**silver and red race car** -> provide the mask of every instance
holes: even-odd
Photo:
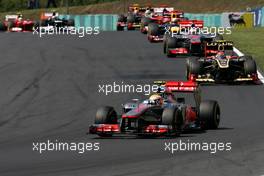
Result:
[[[98,109],[95,118],[95,123],[89,127],[89,134],[96,134],[102,137],[110,137],[117,134],[128,134],[142,136],[179,136],[183,131],[213,129],[218,128],[220,121],[220,108],[217,102],[212,100],[201,101],[201,95],[200,90],[196,83],[192,82],[166,81],[159,81],[155,83],[161,85],[161,89],[157,93],[150,96],[150,98],[140,102],[137,100],[127,103],[123,105],[123,112],[119,116],[113,107],[105,106]]]

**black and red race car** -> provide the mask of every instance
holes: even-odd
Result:
[[[123,107],[123,112],[119,116],[113,107],[108,106],[102,107],[98,109],[95,118],[95,123],[89,127],[89,134],[96,134],[102,137],[110,137],[116,134],[129,134],[141,136],[179,136],[182,132],[192,130],[201,130],[218,128],[220,121],[220,108],[217,102],[212,100],[205,101],[201,101],[200,90],[196,83],[192,82],[166,81],[160,81],[155,83],[162,85],[161,91],[156,94],[151,95],[149,99],[145,100],[140,103],[137,101],[126,103]]]
[[[32,32],[34,28],[35,24],[35,22],[31,20],[25,20],[23,19],[21,14],[17,14],[19,15],[6,15],[5,20],[4,22],[0,24],[1,29],[0,30],[4,31],[15,32]]]
[[[187,59],[187,79],[191,81],[213,83],[225,83],[246,82],[250,82],[258,84],[259,82],[256,63],[251,56],[238,56],[233,50],[233,41],[227,41],[221,40],[223,41],[217,41],[207,42],[205,45],[205,57],[194,57]]]

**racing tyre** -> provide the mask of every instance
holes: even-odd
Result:
[[[0,31],[5,31],[6,29],[4,23],[0,22]]]
[[[178,47],[177,46],[177,39],[173,37],[167,37],[166,44],[166,49],[163,49],[166,51],[166,55],[169,57],[171,57],[172,56],[169,51],[169,49],[174,48]]]
[[[220,121],[220,108],[217,102],[212,100],[208,100],[206,101],[202,101],[199,108],[199,118],[201,122],[202,129],[217,129],[219,125]]]
[[[189,80],[190,72],[190,66],[191,62],[198,62],[199,57],[190,57],[192,58],[187,58],[186,63],[186,79]]]
[[[125,22],[126,21],[126,17],[124,15],[120,15],[118,18],[118,22]]]
[[[134,15],[132,14],[128,14],[127,18],[127,22],[130,23],[134,23],[135,21],[136,20]]]
[[[170,108],[166,108],[163,110],[161,122],[162,125],[171,125],[173,129],[174,130],[170,133],[172,134],[176,134],[174,135],[179,136],[181,134],[184,122],[183,121],[183,117],[180,110],[179,111],[177,107],[172,107]]]
[[[95,120],[95,124],[116,124],[117,122],[117,114],[113,107],[107,106],[103,107],[102,107],[97,110]]]
[[[69,19],[67,22],[67,26],[75,26],[75,21],[73,19]]]
[[[122,26],[117,26],[117,31],[123,31],[124,29],[124,27]]]
[[[251,74],[256,74],[257,73],[257,69],[256,62],[252,59],[246,59],[244,62],[244,70],[246,75]]]
[[[148,31],[149,35],[154,35],[155,36],[159,35],[159,28],[158,24],[154,23],[150,23],[149,25],[148,23]]]
[[[165,34],[163,40],[163,53],[166,54],[167,52],[167,41],[169,37],[169,34]]]
[[[188,65],[189,63],[189,67],[187,64],[188,71],[188,75],[190,74],[199,75],[201,72],[201,63],[196,59],[190,59]]]

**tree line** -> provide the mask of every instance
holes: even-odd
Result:
[[[27,9],[38,8],[46,8],[49,0],[0,0],[0,12],[15,11]],[[55,1],[57,6],[60,7],[66,6],[68,2],[69,6],[79,6],[93,4],[105,2],[116,1],[114,0],[53,0]],[[32,7],[32,2],[35,5],[33,6]]]

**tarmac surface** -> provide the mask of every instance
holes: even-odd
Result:
[[[221,109],[221,121],[219,130],[210,130],[203,133],[189,133],[173,139],[146,139],[120,136],[112,139],[101,139],[94,135],[86,135],[88,127],[93,123],[96,109],[103,105],[110,105],[121,111],[121,104],[132,98],[146,98],[141,93],[113,93],[106,95],[99,91],[99,85],[118,83],[135,84],[150,84],[155,80],[185,80],[185,58],[167,58],[162,52],[162,44],[152,44],[147,41],[146,37],[138,32],[128,32],[105,32],[95,36],[88,36],[81,38],[74,36],[51,36],[40,38],[30,33],[0,33],[1,42],[0,79],[0,176],[138,176],[169,176],[173,175],[190,176],[227,176],[231,175],[248,176],[259,176],[264,174],[264,135],[263,131],[264,117],[264,110],[263,106],[264,90],[263,85],[226,85],[202,86],[203,99],[214,99],[219,102]],[[37,151],[33,151],[33,143],[49,141],[99,143],[100,151],[85,151],[82,155],[76,151],[45,151],[41,154]],[[231,143],[232,151],[218,151],[213,154],[209,151],[176,151],[172,154],[165,150],[165,142],[178,143],[182,142]]]

